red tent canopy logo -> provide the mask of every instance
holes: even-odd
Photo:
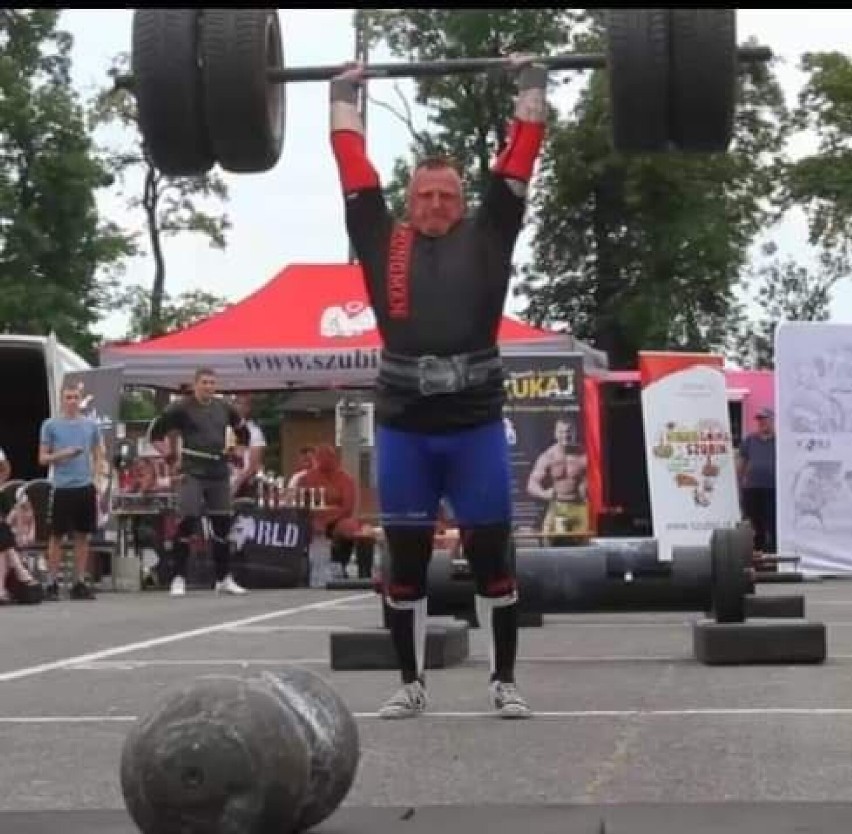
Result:
[[[360,300],[352,300],[339,305],[330,306],[323,311],[320,318],[320,336],[327,338],[343,338],[359,336],[376,328],[376,320],[372,308]]]

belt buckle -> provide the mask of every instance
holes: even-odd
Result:
[[[446,358],[433,355],[425,355],[418,359],[419,388],[422,395],[429,396],[440,393],[451,393],[459,389],[462,378],[461,370],[454,358]]]

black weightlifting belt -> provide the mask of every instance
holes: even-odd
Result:
[[[428,355],[413,357],[382,351],[379,365],[378,380],[384,386],[402,390],[416,392],[424,396],[459,392],[501,378],[502,360],[498,348],[491,348],[470,353],[445,356]]]

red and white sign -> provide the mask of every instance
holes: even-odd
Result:
[[[725,378],[722,357],[705,354],[648,351],[639,354],[643,418],[653,531],[661,561],[671,560],[674,546],[707,546],[712,529],[734,527],[741,518]]]

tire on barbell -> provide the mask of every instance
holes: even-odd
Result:
[[[607,40],[607,60],[613,146],[616,151],[630,153],[663,151],[669,147],[669,91],[670,75],[669,52],[669,17],[667,9],[609,9],[606,22]]]
[[[215,158],[209,142],[203,108],[204,102],[198,65],[198,9],[144,9],[135,10],[132,25],[132,61],[139,125],[145,148],[155,168],[167,176],[203,177],[215,164]]]
[[[738,62],[736,32],[736,9],[678,9],[670,9],[671,55],[671,140],[682,152],[727,152],[732,137],[736,99]]]
[[[279,160],[284,140],[286,113],[286,89],[284,84],[268,81],[267,74],[270,69],[284,67],[281,27],[277,9],[205,9],[203,13],[201,32],[201,49],[208,129],[216,158],[223,169],[235,173],[261,173],[272,169]]]
[[[752,550],[749,532],[741,527],[713,529],[710,537],[709,554],[711,565],[711,582],[713,606],[713,612],[718,623],[743,623],[746,618],[746,595],[748,591],[748,576],[747,571]]]

